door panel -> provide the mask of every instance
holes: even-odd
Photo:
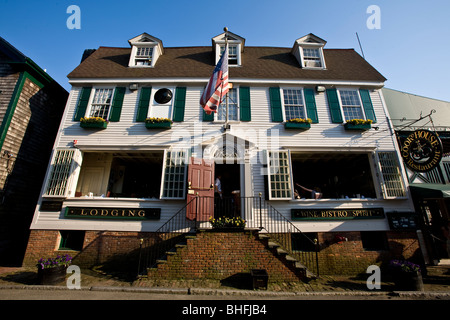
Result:
[[[189,220],[204,221],[208,221],[214,214],[214,190],[213,186],[214,182],[214,160],[206,160],[198,158],[191,158],[188,168],[188,187],[187,202],[188,204],[186,213]]]

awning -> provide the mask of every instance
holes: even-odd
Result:
[[[432,198],[450,198],[450,184],[430,184],[425,183],[421,184],[410,184],[410,189],[413,196],[419,198],[423,199]]]

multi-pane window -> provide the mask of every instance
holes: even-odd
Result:
[[[183,199],[185,196],[185,185],[188,159],[187,152],[183,150],[169,150],[165,152],[163,180],[163,185],[161,194],[161,198],[179,199]]]
[[[304,105],[302,91],[301,89],[283,89],[284,102],[285,114],[286,121],[291,119],[298,118],[302,118],[302,119],[306,118],[305,110]]]
[[[137,47],[136,50],[135,65],[147,66],[151,65],[151,63],[153,52],[153,47]]]
[[[320,53],[319,49],[315,48],[303,48],[303,58],[305,63],[305,67],[321,67],[322,65],[321,60]]]
[[[291,176],[290,159],[290,155],[289,151],[267,151],[268,173],[269,199],[292,199],[291,186]]]
[[[51,169],[47,184],[46,189],[45,195],[50,196],[66,196],[68,190],[69,178],[72,173],[75,153],[77,151],[74,149],[65,149],[63,150],[56,150],[51,165]]]
[[[92,101],[90,110],[89,117],[100,117],[108,121],[108,116],[111,104],[112,99],[113,89],[107,88],[99,88],[95,89],[95,93]]]
[[[386,198],[405,197],[405,191],[401,175],[398,159],[395,152],[378,152],[378,157],[381,169],[382,176],[383,182],[383,189],[385,197]]]
[[[228,95],[228,120],[235,121],[239,120],[238,117],[238,109],[237,92],[236,88],[233,88],[229,90]],[[225,98],[220,105],[218,109],[217,116],[217,120],[223,121],[226,120],[226,103]]]
[[[237,65],[238,63],[238,46],[234,45],[229,45],[228,48],[228,64],[231,65]],[[222,46],[220,48],[220,55],[221,57],[224,51],[226,47]]]
[[[364,119],[363,111],[362,110],[359,96],[357,90],[341,90],[339,91],[342,104],[342,108],[344,113],[345,120],[360,119]]]

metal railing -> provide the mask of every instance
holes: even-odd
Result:
[[[265,234],[287,253],[307,268],[311,272],[317,276],[319,275],[317,249],[316,241],[309,238],[287,219],[282,214],[260,196],[242,197],[236,196],[219,198],[203,197],[194,197],[158,229],[146,238],[141,239],[141,243],[138,270],[138,275],[147,274],[147,268],[156,267],[159,259],[163,260],[168,255],[175,252],[175,246],[186,241],[186,237],[190,234],[194,235],[198,229],[212,229],[211,224],[207,221],[190,220],[186,218],[188,211],[211,210],[211,216],[216,218],[223,217],[243,217],[246,221],[246,228],[256,229]],[[212,209],[211,203],[215,204]]]

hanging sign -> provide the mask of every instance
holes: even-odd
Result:
[[[406,138],[401,147],[401,155],[407,167],[417,172],[426,172],[431,170],[438,166],[441,160],[443,152],[442,142],[437,134],[431,131],[420,129],[422,130],[417,130],[412,133]]]

